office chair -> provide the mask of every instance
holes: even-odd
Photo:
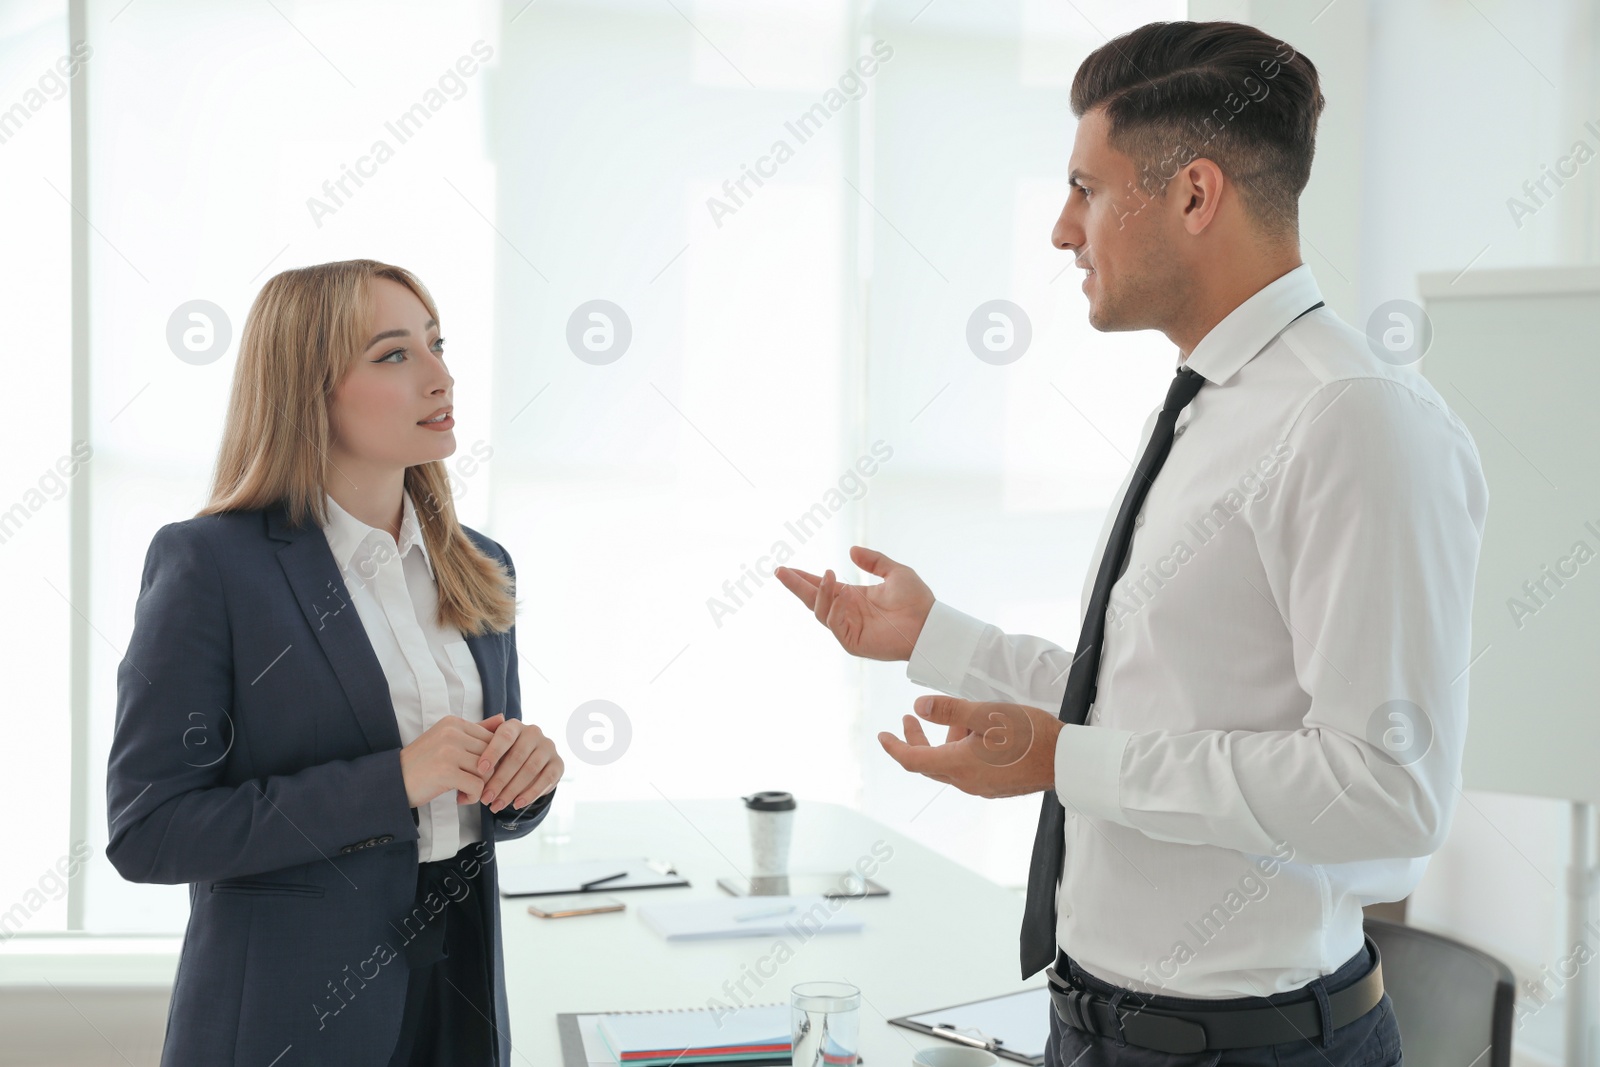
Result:
[[[1391,998],[1402,1036],[1406,1067],[1510,1067],[1515,989],[1512,971],[1498,959],[1452,939],[1400,924],[1367,918],[1363,928],[1378,946],[1386,991]]]

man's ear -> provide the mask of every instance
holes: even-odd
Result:
[[[1198,235],[1212,224],[1220,208],[1220,202],[1226,180],[1220,168],[1212,161],[1204,157],[1197,157],[1182,168],[1169,187],[1168,195],[1173,198],[1174,209],[1180,213],[1182,223],[1188,234]]]

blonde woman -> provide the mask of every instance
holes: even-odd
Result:
[[[129,881],[190,884],[191,912],[173,992],[162,1064],[506,1065],[511,1062],[493,844],[527,834],[543,818],[564,765],[551,740],[521,718],[515,630],[515,571],[504,547],[456,521],[444,461],[454,450],[451,386],[434,300],[409,271],[367,259],[284,271],[265,284],[246,320],[210,502],[196,517],[161,527],[148,548],[131,641],[118,673],[118,711],[108,770],[109,859]]]

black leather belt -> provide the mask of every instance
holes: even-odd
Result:
[[[1081,1031],[1112,1038],[1120,1036],[1129,1044],[1171,1054],[1262,1046],[1320,1037],[1322,1030],[1318,1003],[1309,989],[1304,1000],[1249,1008],[1181,1010],[1144,1006],[1138,993],[1130,992],[1117,1012],[1113,1012],[1108,998],[1087,988],[1076,988],[1051,965],[1045,969],[1055,1010],[1063,1022]],[[1370,937],[1364,939],[1373,966],[1364,976],[1343,989],[1328,994],[1333,1028],[1337,1029],[1363,1016],[1379,1003],[1384,993],[1379,952]]]

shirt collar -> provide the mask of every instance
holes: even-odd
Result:
[[[1223,384],[1278,336],[1289,323],[1323,298],[1308,264],[1301,264],[1263,287],[1238,306],[1208,332],[1180,366],[1187,366],[1213,384]]]
[[[325,494],[328,518],[324,531],[336,562],[342,571],[348,569],[357,550],[375,536],[387,541],[390,535],[359,520],[344,509],[330,495]],[[430,577],[434,577],[432,565],[409,492],[403,491],[402,520],[397,547],[399,558],[403,559],[412,546],[420,551]]]

